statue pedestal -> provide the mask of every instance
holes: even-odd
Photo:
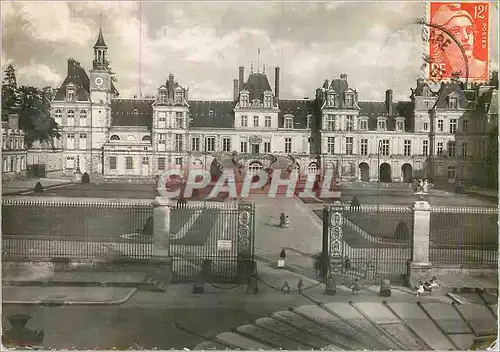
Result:
[[[74,179],[73,177],[73,182],[77,183],[81,183],[82,181],[82,174],[80,170],[78,168],[76,172],[75,170]]]

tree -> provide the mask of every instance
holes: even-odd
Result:
[[[17,88],[17,82],[15,70],[13,66],[9,64],[5,70],[5,75],[2,84],[2,120],[7,119],[9,114],[19,113],[18,112],[20,104],[20,99]]]
[[[486,165],[488,181],[488,187],[498,188],[498,128],[494,127],[488,133],[488,151],[486,161]]]
[[[52,90],[49,86],[42,89],[30,86],[21,86],[18,90],[20,96],[19,119],[19,125],[21,129],[25,131],[26,137],[25,137],[27,146],[31,147],[34,141],[48,141],[54,149],[53,139],[61,137],[58,125],[50,114],[50,101],[52,94]]]

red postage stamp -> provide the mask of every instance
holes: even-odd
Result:
[[[463,78],[471,82],[483,82],[488,80],[489,74],[489,30],[490,4],[486,2],[430,2],[428,14],[429,32],[429,62],[428,79],[435,81],[445,80],[455,77]]]

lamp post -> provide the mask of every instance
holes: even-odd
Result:
[[[379,231],[380,225],[379,227],[380,219],[380,214],[379,207],[380,203],[379,201],[380,181],[381,172],[380,167],[380,155],[382,147],[382,140],[378,140],[378,151],[377,158],[378,156],[377,169],[378,173],[377,182],[377,235],[379,235]]]

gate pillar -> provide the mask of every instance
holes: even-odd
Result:
[[[344,207],[340,200],[336,200],[333,204],[328,205],[328,238],[327,257],[328,259],[326,277],[326,285],[325,294],[334,295],[336,292],[336,284],[342,280],[344,255],[343,225]]]
[[[238,265],[238,276],[241,280],[254,274],[254,251],[255,213],[255,208],[254,203],[246,201],[240,201],[238,204],[238,236],[237,243]]]
[[[163,197],[157,197],[153,203],[153,239],[152,243],[153,249],[152,257],[150,261],[154,272],[150,275],[152,279],[164,285],[170,284],[172,277],[172,259],[170,253],[170,226],[171,214],[170,210],[172,206],[172,202],[168,199]]]

